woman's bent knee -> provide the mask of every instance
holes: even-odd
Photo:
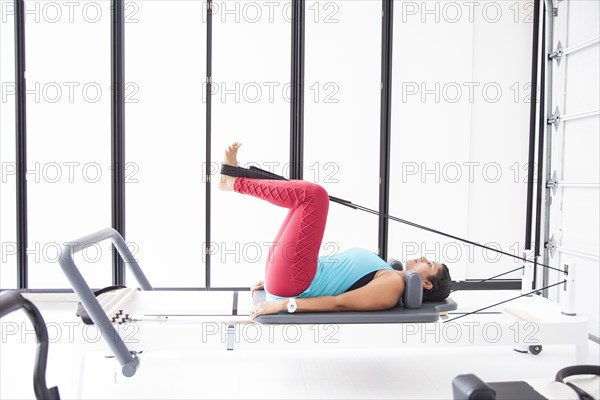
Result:
[[[328,202],[329,197],[328,193],[325,188],[318,184],[310,182],[308,182],[309,184],[306,188],[308,193],[312,196],[318,201],[322,201],[327,200]]]

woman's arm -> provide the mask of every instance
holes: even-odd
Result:
[[[395,306],[398,302],[404,290],[404,281],[398,274],[393,271],[386,271],[366,285],[358,289],[343,293],[337,296],[327,296],[307,298],[296,298],[297,308],[296,312],[321,312],[344,311],[372,311],[389,309]],[[276,301],[264,302],[256,305],[251,312],[251,317],[254,318],[259,315],[272,314],[287,310],[288,298]]]

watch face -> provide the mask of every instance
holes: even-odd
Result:
[[[294,299],[290,299],[287,306],[288,310],[288,312],[292,313],[296,310],[297,306],[297,305]]]

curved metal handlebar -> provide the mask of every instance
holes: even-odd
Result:
[[[120,234],[112,228],[105,229],[78,239],[63,246],[59,263],[62,269],[92,320],[99,328],[108,345],[121,365],[123,375],[129,377],[134,375],[139,365],[139,358],[130,352],[126,346],[103,310],[93,292],[87,284],[73,261],[73,255],[91,245],[110,238],[121,257],[131,270],[143,290],[153,290],[149,282]]]
[[[15,291],[8,291],[0,294],[0,318],[5,316],[19,309],[23,308],[34,326],[37,342],[36,362],[35,362],[33,379],[34,391],[37,399],[42,399],[59,400],[59,392],[57,387],[48,388],[46,384],[46,372],[49,340],[47,330],[44,319],[38,309],[33,303],[26,299],[19,293]]]

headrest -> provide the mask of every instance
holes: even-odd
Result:
[[[387,264],[391,266],[392,266],[392,268],[399,271],[403,271],[404,270],[403,263],[400,261],[393,258],[391,258],[387,260]]]
[[[423,282],[421,276],[417,271],[408,270],[404,272],[405,289],[402,298],[403,303],[405,308],[413,309],[417,309],[421,307],[423,298]]]

